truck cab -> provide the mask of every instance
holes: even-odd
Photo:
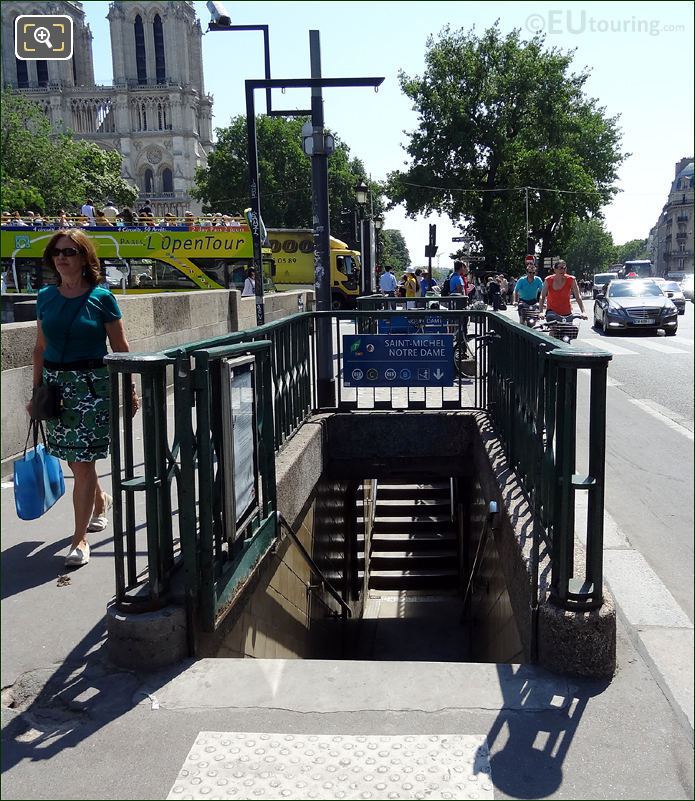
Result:
[[[315,288],[315,277],[313,231],[309,229],[268,229],[268,235],[275,264],[275,284],[277,289]],[[359,252],[349,249],[346,243],[330,236],[330,280],[332,309],[355,308],[360,289],[360,274],[361,268]]]

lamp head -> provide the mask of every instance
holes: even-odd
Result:
[[[366,205],[368,197],[369,190],[366,184],[362,180],[356,185],[355,190],[357,203],[360,205]]]
[[[216,24],[222,26],[231,26],[231,18],[222,3],[215,0],[208,0],[207,4],[207,8],[211,15],[211,21]]]

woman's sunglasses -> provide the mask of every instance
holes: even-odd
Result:
[[[61,248],[55,247],[50,252],[50,257],[56,258],[62,255],[66,257],[74,257],[80,253],[79,249],[72,247]]]

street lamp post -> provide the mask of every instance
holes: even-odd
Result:
[[[363,295],[371,295],[375,290],[375,264],[376,260],[375,247],[375,221],[373,217],[373,207],[371,187],[361,180],[355,187],[355,196],[357,204],[360,209],[360,240],[362,267],[361,278],[361,290]],[[369,212],[366,208],[369,203]]]

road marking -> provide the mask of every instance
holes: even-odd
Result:
[[[609,341],[605,338],[592,338],[589,340],[583,340],[583,342],[598,349],[607,351],[613,355],[640,355],[636,352],[628,349]]]
[[[644,340],[635,340],[632,344],[646,348],[650,350],[658,351],[659,352],[672,354],[677,353],[681,354],[685,353],[689,353],[689,351],[671,345],[667,345],[652,341]]]
[[[607,376],[606,382],[608,387],[616,387],[623,386],[622,382],[617,381],[609,376]]]
[[[673,416],[674,413],[654,402],[648,399],[638,399],[630,398],[629,402],[637,406],[673,430],[681,434],[691,441],[695,441],[695,434],[691,431],[654,407],[661,408]]]

